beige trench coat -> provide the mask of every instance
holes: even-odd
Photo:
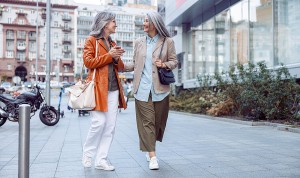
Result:
[[[146,49],[147,51],[146,44],[146,36],[138,39],[135,42],[134,50],[133,63],[129,64],[125,64],[125,71],[134,71],[134,75],[133,84],[134,89],[133,92],[136,93],[138,89],[140,83],[142,72],[144,68],[146,57]],[[158,71],[156,66],[154,62],[159,56],[163,41],[164,37],[160,37],[157,42],[152,54],[152,79],[154,87],[155,92],[159,94],[160,93],[165,93],[170,91],[170,86],[168,85],[162,85],[159,80],[158,75]],[[176,57],[176,53],[173,39],[171,38],[166,38],[163,48],[161,56],[161,60],[167,65],[169,69],[173,69],[177,67],[178,62]]]

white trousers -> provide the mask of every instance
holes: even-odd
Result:
[[[92,117],[91,121],[91,125],[89,129],[85,144],[84,143],[83,150],[83,154],[89,157],[94,157],[96,154],[95,161],[95,165],[97,165],[101,162],[107,159],[108,152],[112,142],[114,134],[118,111],[119,92],[118,90],[116,91],[109,91],[108,94],[108,112],[94,111],[90,112]]]

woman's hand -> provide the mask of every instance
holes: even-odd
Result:
[[[159,68],[167,68],[166,64],[161,61],[163,60],[157,59],[156,58],[155,65]]]
[[[113,46],[115,47],[111,48],[109,52],[113,58],[117,59],[121,58],[119,57],[122,56],[122,54],[126,51],[124,49],[119,46]]]

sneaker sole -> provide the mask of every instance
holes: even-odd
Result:
[[[93,166],[89,166],[83,165],[84,168],[91,168]]]
[[[155,168],[151,168],[149,167],[150,170],[158,170],[159,168],[160,167]]]
[[[107,169],[100,167],[95,167],[95,169],[103,170],[108,171],[114,171],[116,169]]]

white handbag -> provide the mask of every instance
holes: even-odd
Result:
[[[95,98],[94,81],[95,77],[96,69],[94,69],[93,76],[92,80],[86,83],[84,83],[80,81],[78,82],[74,85],[67,88],[65,89],[70,93],[69,96],[69,100],[68,104],[71,108],[81,110],[91,110],[95,108],[96,106]],[[97,57],[98,45],[97,40],[96,42],[96,53],[95,57]]]

